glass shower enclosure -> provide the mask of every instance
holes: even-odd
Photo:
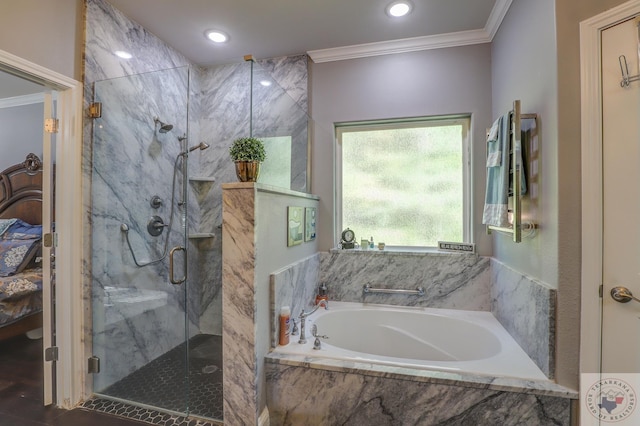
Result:
[[[99,396],[181,415],[189,414],[222,420],[222,377],[221,336],[203,332],[189,306],[197,304],[198,291],[190,291],[191,280],[188,265],[189,232],[198,225],[190,213],[197,200],[189,195],[189,159],[209,145],[189,142],[190,68],[183,67],[95,82],[93,100],[101,106],[101,116],[93,120],[92,179],[92,274],[93,356],[100,369],[93,376],[93,392]]]
[[[229,158],[229,146],[237,137],[254,136],[265,141],[267,156],[258,182],[266,185],[307,192],[310,121],[302,105],[306,105],[306,82],[295,99],[279,85],[270,72],[253,61],[210,68],[182,67],[94,82],[94,102],[101,104],[101,116],[92,120],[91,229],[92,331],[93,363],[100,371],[93,374],[93,390],[97,397],[183,416],[190,415],[218,420],[223,418],[222,359],[222,246],[221,241],[222,183],[236,181],[234,165]]]

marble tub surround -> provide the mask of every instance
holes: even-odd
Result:
[[[302,309],[308,310],[312,307],[316,296],[317,288],[313,284],[318,282],[319,271],[320,267],[320,254],[317,253],[309,257],[301,260],[293,264],[271,274],[270,280],[271,288],[271,317],[272,321],[271,328],[272,332],[271,347],[276,347],[278,343],[279,322],[278,320],[280,311],[283,306],[289,306],[291,310],[291,319],[297,321]],[[291,336],[291,341],[295,341],[295,337]]]
[[[556,290],[538,281],[524,275],[514,270],[495,259],[491,259],[491,310],[494,315],[544,373],[550,378],[554,378],[555,331],[556,309]]]
[[[471,254],[458,254],[434,252],[418,253],[387,251],[335,250],[321,253],[320,279],[319,284],[326,284],[330,300],[376,303],[384,304],[487,311],[491,310],[490,289],[490,259]],[[366,283],[374,287],[412,289],[422,286],[425,290],[425,296],[393,294],[370,294],[364,295],[362,289]]]
[[[462,425],[570,425],[570,398],[577,398],[577,393],[546,382],[522,382],[501,378],[477,377],[475,382],[466,377],[462,380],[451,373],[417,371],[413,372],[391,367],[379,366],[372,369],[370,364],[351,363],[343,366],[337,361],[320,363],[317,359],[308,359],[303,362],[269,355],[267,365],[268,405],[272,424],[287,425],[307,424],[322,425],[344,424],[409,425],[433,425],[437,424]]]

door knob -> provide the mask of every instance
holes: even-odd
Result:
[[[630,290],[622,286],[618,286],[611,289],[610,293],[612,298],[616,301],[622,303],[627,303],[633,300],[640,302],[640,299],[634,297]]]

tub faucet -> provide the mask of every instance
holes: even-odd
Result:
[[[322,298],[314,307],[310,312],[306,313],[303,308],[299,316],[300,320],[300,337],[298,343],[303,344],[307,342],[305,332],[305,324],[306,318],[310,315],[314,313],[322,306],[326,309],[328,309],[328,301]]]

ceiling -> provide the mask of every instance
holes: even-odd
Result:
[[[258,59],[262,59],[307,53],[317,62],[469,44],[486,43],[491,41],[510,5],[513,0],[411,0],[413,8],[410,14],[400,18],[390,18],[384,9],[394,0],[122,0],[106,0],[111,4],[181,53],[193,63],[206,66],[241,62],[248,53]],[[43,92],[42,86],[0,71],[0,99]],[[216,45],[205,38],[205,32],[211,28],[225,31],[231,37],[227,43]]]
[[[456,45],[490,42],[512,0],[411,0],[414,8],[410,14],[400,18],[390,18],[384,10],[393,0],[122,0],[106,0],[131,19],[137,22],[196,64],[206,66],[242,62],[244,55],[253,55],[256,60],[307,53],[317,62],[352,57],[447,46],[452,42]],[[215,45],[204,37],[205,31],[211,29],[221,30],[229,35],[229,42]],[[344,48],[349,46],[348,55],[344,56]]]

